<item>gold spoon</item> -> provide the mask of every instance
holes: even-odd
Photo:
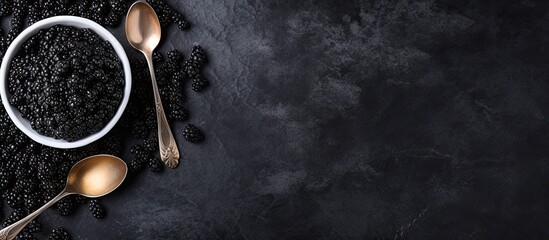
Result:
[[[159,20],[153,8],[145,2],[138,1],[131,6],[126,17],[125,29],[127,38],[131,46],[140,51],[145,55],[150,71],[154,95],[156,109],[158,128],[159,147],[161,158],[165,165],[171,168],[175,168],[179,163],[180,154],[164,112],[163,107],[157,85],[154,72],[152,56],[153,51],[160,41],[161,35],[161,30]]]
[[[86,158],[76,163],[71,169],[67,178],[67,183],[64,190],[58,195],[37,210],[15,223],[1,230],[0,231],[0,240],[4,240],[15,239],[16,235],[29,223],[35,218],[48,208],[64,197],[69,195],[76,194],[91,198],[95,198],[103,196],[113,191],[122,183],[126,176],[127,172],[127,166],[125,162],[119,158],[111,155],[95,155]]]

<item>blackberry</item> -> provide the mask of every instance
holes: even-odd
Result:
[[[59,214],[63,216],[67,216],[71,214],[73,212],[74,204],[73,200],[69,197],[66,197],[62,199],[56,204],[57,206],[57,210]]]
[[[207,60],[205,52],[201,46],[197,45],[195,46],[193,46],[191,54],[190,60],[195,62],[199,65],[203,65]]]
[[[162,168],[162,162],[158,159],[154,157],[150,157],[148,163],[149,170],[153,172],[159,172]]]
[[[133,158],[130,164],[130,170],[133,172],[137,172],[141,170],[145,167],[145,165],[147,162],[148,154],[147,152],[142,145],[133,145],[130,151],[131,155],[132,153]]]
[[[93,18],[97,21],[102,22],[105,18],[106,17],[108,12],[107,5],[105,1],[93,1],[91,4],[90,8],[90,12],[93,12]]]
[[[31,233],[23,231],[24,232],[19,233],[15,239],[18,240],[36,240],[36,239]]]
[[[149,137],[143,141],[143,146],[146,151],[150,154],[155,153],[155,152],[158,148],[158,140],[157,138]]]
[[[16,222],[25,217],[25,213],[23,210],[19,209],[15,209],[8,217],[2,225],[4,228]]]
[[[67,230],[61,227],[54,229],[50,234],[48,238],[50,240],[71,240],[71,237]]]
[[[6,16],[10,14],[11,14],[12,10],[12,1],[8,0],[5,1],[4,0],[0,6],[0,16]]]
[[[20,193],[15,190],[17,189],[13,189],[7,192],[6,192],[4,197],[8,206],[13,209],[17,209],[21,208],[23,203],[22,200]]]
[[[5,190],[6,189],[10,186],[14,179],[14,174],[4,167],[3,167],[1,172],[0,170],[0,188]]]
[[[126,10],[124,5],[125,3],[124,1],[114,0],[109,0],[110,6],[111,6],[111,10],[113,14],[113,16],[121,16],[124,14]]]
[[[159,63],[163,61],[163,57],[161,53],[157,51],[154,51],[153,54],[153,62],[155,63]]]
[[[183,131],[183,135],[186,140],[190,142],[195,143],[202,141],[204,139],[204,135],[202,133],[197,127],[192,124],[187,124],[184,130]]]
[[[169,105],[170,107],[168,112],[168,116],[171,120],[184,121],[188,119],[189,115],[188,111],[179,104],[175,103],[170,103]]]
[[[23,195],[24,203],[25,208],[26,208],[30,211],[34,211],[38,209],[41,206],[42,200],[41,196],[37,193],[39,192],[34,192],[30,193]]]
[[[115,16],[110,16],[104,19],[104,25],[111,26],[109,27],[114,27],[118,26],[120,22],[120,18]]]
[[[12,11],[12,15],[11,24],[12,29],[10,30],[20,30],[23,26],[23,22],[26,12],[23,5],[22,7],[20,4],[26,4],[22,1],[15,1],[16,6],[15,7]]]
[[[175,63],[177,63],[181,62],[181,56],[177,49],[173,49],[173,50],[168,51],[167,55],[168,59],[169,60]]]
[[[184,80],[186,76],[186,73],[184,69],[179,69],[181,70],[177,70],[172,73],[172,79],[175,81],[180,82]]]
[[[49,162],[42,162],[38,167],[38,179],[44,181],[50,179],[52,179],[54,176],[59,175],[58,172],[59,169],[57,167],[53,162],[47,161]],[[47,156],[44,157],[47,158]]]
[[[75,198],[75,203],[82,204],[84,204],[88,202],[88,199],[86,197],[79,195],[78,194]]]
[[[192,78],[196,77],[195,76],[200,74],[200,69],[199,64],[191,60],[186,60],[184,64],[184,70],[187,75],[187,77]]]
[[[153,107],[148,106],[148,107],[145,108],[145,124],[148,130],[153,130],[153,133],[156,132],[157,128],[157,122],[155,110]]]
[[[41,230],[41,226],[40,222],[36,219],[34,220],[32,220],[30,224],[25,227],[24,231],[31,233],[39,232]]]
[[[119,136],[112,134],[105,138],[103,145],[104,145],[104,152],[114,155],[119,155],[122,150],[123,146],[122,145],[122,141]]]
[[[133,156],[135,158],[142,160],[147,158],[147,152],[143,146],[138,144],[135,145],[130,148],[130,152]]]
[[[132,136],[135,138],[142,139],[148,136],[148,131],[147,127],[144,122],[140,120],[136,120],[133,124],[132,131]]]
[[[186,21],[182,19],[180,19],[177,21],[178,27],[179,29],[183,31],[186,30],[190,28],[190,24]]]
[[[18,183],[18,185],[22,188],[24,193],[29,194],[35,192],[36,187],[37,189],[38,184],[37,180],[33,178],[22,178]],[[29,157],[29,159],[33,159],[33,157]]]
[[[208,84],[207,79],[202,76],[198,75],[193,78],[192,85],[192,90],[199,92],[203,90],[204,88],[208,86]]]
[[[51,182],[44,182],[43,189],[44,187],[44,198],[45,200],[49,200],[56,196],[59,192],[61,192],[64,186],[63,181],[61,180],[51,180]]]
[[[93,216],[94,217],[98,219],[101,219],[105,217],[105,211],[103,207],[97,199],[91,199],[89,205],[89,209]]]
[[[146,162],[140,159],[134,158],[130,163],[130,164],[129,168],[130,172],[136,173],[142,170],[145,166],[145,164]]]

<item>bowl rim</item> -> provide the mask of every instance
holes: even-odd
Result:
[[[40,144],[56,148],[67,149],[81,147],[91,143],[99,139],[108,133],[116,124],[121,117],[128,103],[131,90],[132,81],[130,64],[128,58],[124,49],[118,40],[106,29],[92,20],[75,16],[63,15],[61,16],[56,16],[44,19],[37,22],[28,27],[19,34],[9,46],[4,55],[0,69],[0,96],[5,109],[13,123],[25,134],[30,138]],[[122,100],[115,114],[107,124],[99,131],[76,141],[69,142],[62,139],[57,139],[40,134],[33,129],[27,119],[21,117],[21,113],[13,106],[9,102],[8,97],[7,84],[11,62],[19,50],[21,45],[32,36],[36,34],[39,30],[49,28],[57,25],[71,26],[81,28],[88,28],[96,33],[103,39],[109,42],[116,53],[122,64],[125,82],[124,90]]]

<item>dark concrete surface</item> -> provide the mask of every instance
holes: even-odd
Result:
[[[45,228],[65,225],[76,239],[549,239],[549,48],[549,7],[546,1],[520,0],[480,1],[389,0],[311,1],[232,1],[190,0],[170,2],[184,12],[193,25],[190,31],[180,32],[173,26],[165,36],[164,49],[178,48],[188,55],[192,44],[199,43],[207,50],[211,60],[205,72],[212,85],[202,95],[189,91],[188,107],[193,115],[190,121],[204,130],[207,138],[203,145],[190,144],[181,138],[182,124],[174,127],[183,154],[180,167],[157,174],[148,172],[135,179],[129,179],[123,187],[102,200],[108,209],[107,219],[95,220],[84,207],[68,218],[50,211],[41,218]],[[115,31],[121,42],[126,42],[119,28]]]

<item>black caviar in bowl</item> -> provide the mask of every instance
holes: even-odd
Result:
[[[50,28],[41,30],[24,43],[17,54],[12,60],[8,80],[8,90],[11,95],[9,102],[21,112],[22,117],[29,120],[31,127],[40,134],[58,139],[63,139],[67,141],[76,141],[101,130],[115,114],[123,98],[124,76],[121,62],[110,43],[104,40],[92,30],[66,26],[57,25]]]

